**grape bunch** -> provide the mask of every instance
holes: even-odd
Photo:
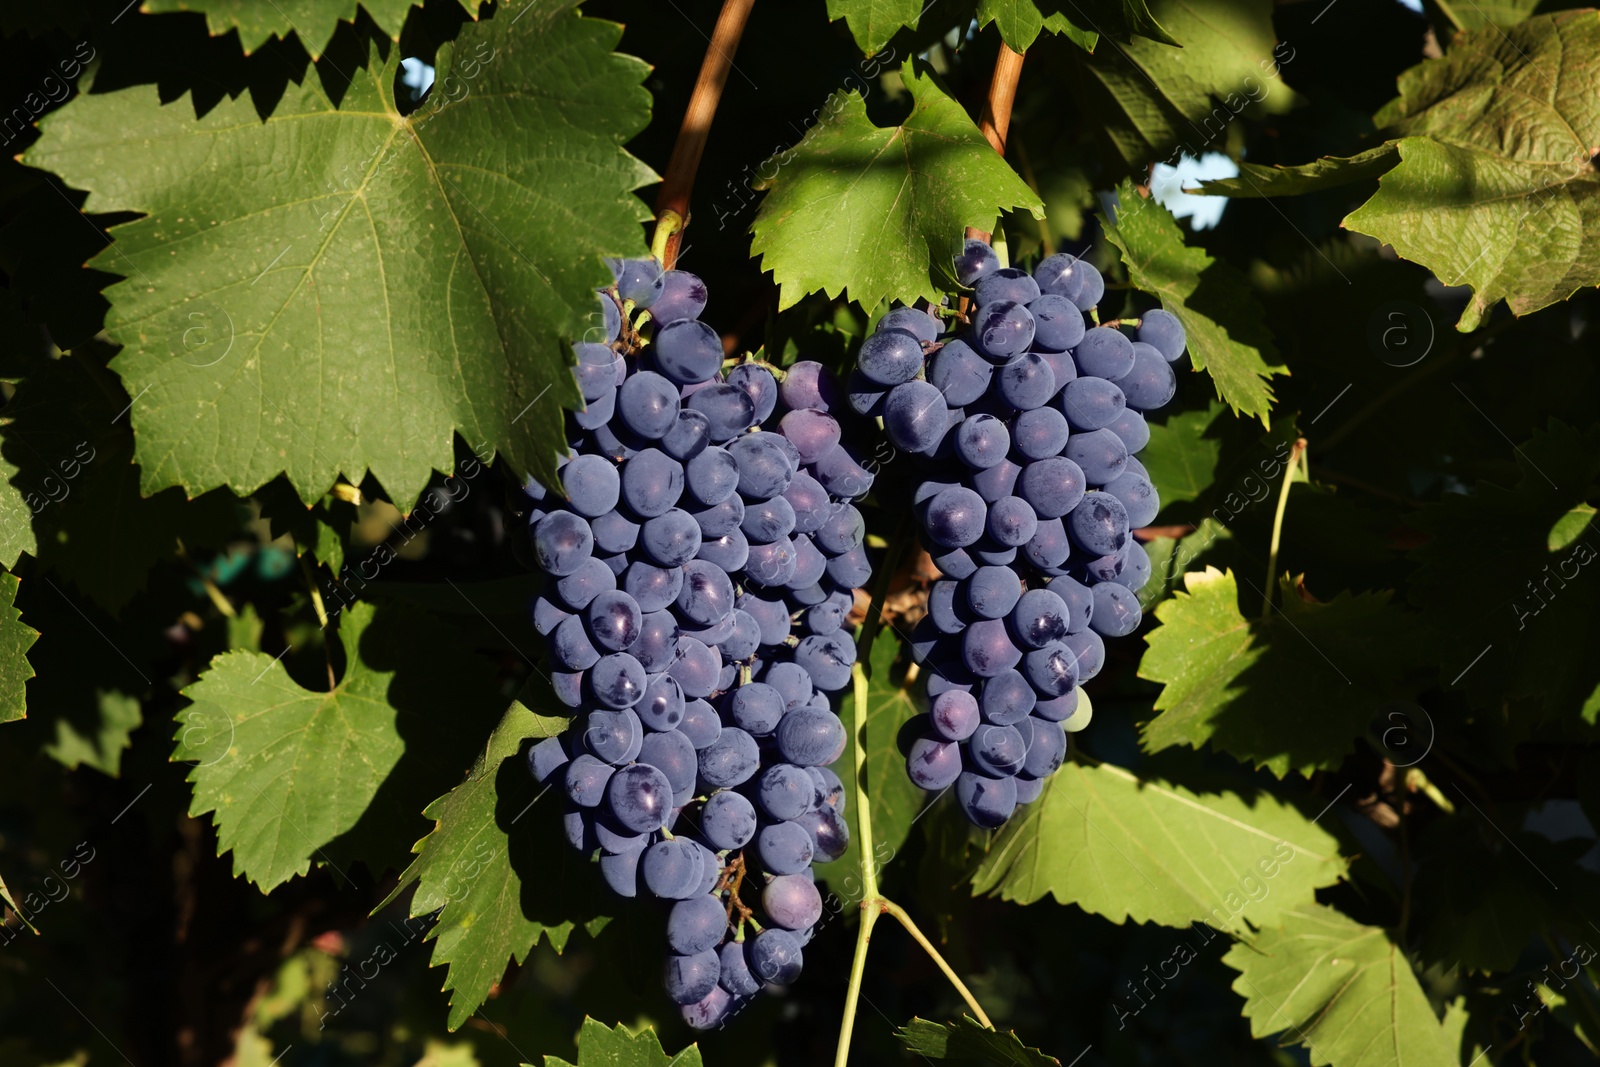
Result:
[[[937,461],[932,474],[917,484],[913,500],[930,553],[942,576],[929,590],[928,613],[912,636],[913,653],[928,670],[929,715],[907,754],[909,776],[920,788],[937,792],[953,787],[960,807],[975,825],[994,829],[1036,797],[1067,754],[1067,733],[1088,725],[1078,686],[1101,670],[1105,639],[1131,634],[1142,618],[1137,592],[1151,574],[1151,560],[1131,532],[1155,519],[1160,500],[1136,454],[1150,438],[1144,414],[1168,403],[1177,388],[1171,363],[1182,356],[1187,341],[1180,321],[1164,309],[1145,313],[1133,341],[1114,324],[1089,326],[1084,318],[1104,294],[1104,281],[1092,265],[1064,253],[1047,257],[1030,273],[1002,266],[990,245],[970,239],[955,264],[960,282],[973,288],[969,326],[942,340],[940,319],[916,307],[892,310],[863,344],[849,390],[856,411],[878,417],[895,446]]]
[[[548,641],[555,695],[577,713],[566,733],[531,747],[531,774],[565,794],[564,829],[573,848],[597,858],[602,879],[620,896],[653,898],[667,908],[665,987],[691,1026],[712,1028],[766,986],[794,982],[822,904],[810,865],[841,856],[848,841],[842,782],[826,767],[841,756],[847,733],[829,698],[850,685],[857,650],[845,623],[869,574],[863,517],[850,501],[867,493],[873,478],[841,444],[840,388],[817,362],[799,362],[781,377],[753,360],[725,369],[721,338],[698,318],[708,297],[699,277],[645,260],[612,263],[616,286],[601,293],[600,335],[574,345],[585,410],[570,415],[570,454],[558,465],[561,495],[530,482],[532,551],[549,584],[533,606],[535,627]]]

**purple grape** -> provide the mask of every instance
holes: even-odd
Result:
[[[664,826],[672,804],[673,791],[664,775],[656,768],[641,764],[631,764],[617,770],[605,785],[605,802],[611,814],[623,828],[639,833],[653,832]]]
[[[947,429],[949,410],[942,393],[934,386],[924,381],[909,381],[892,388],[883,407],[884,428],[891,442],[900,448],[916,452],[927,452],[937,445]]]
[[[823,452],[814,466],[814,476],[829,494],[848,499],[864,496],[870,490],[873,480],[873,475],[860,466],[849,454],[842,445],[837,445]]]
[[[944,692],[933,698],[930,704],[930,718],[933,729],[943,739],[950,742],[960,742],[970,737],[981,721],[980,704],[970,693],[952,690]]]
[[[1123,443],[1130,454],[1143,449],[1148,443],[1150,436],[1150,429],[1143,415],[1138,411],[1125,407],[1105,428],[1113,432]]]
[[[660,451],[651,447],[641,451],[621,466],[622,499],[635,516],[646,519],[660,515],[676,505],[684,487],[684,466]]]
[[[595,550],[603,553],[612,554],[627,553],[635,547],[641,527],[614,510],[592,520],[591,527]]]
[[[665,376],[680,385],[696,384],[709,381],[720,369],[723,353],[720,337],[709,325],[692,318],[680,318],[669,322],[657,332],[654,343],[655,362]]]
[[[1034,270],[1034,277],[1043,292],[1054,293],[1065,297],[1083,312],[1096,307],[1104,292],[1104,281],[1097,269],[1087,262],[1069,254],[1058,253],[1044,259]]]
[[[1005,423],[991,415],[980,414],[967,417],[956,430],[955,449],[960,459],[970,467],[977,469],[988,469],[1004,461],[1011,446],[1011,437]]]
[[[971,486],[986,503],[991,503],[1005,496],[1012,495],[1023,467],[1007,459],[986,470],[975,473],[970,480]]]
[[[842,807],[820,806],[799,816],[792,821],[804,828],[813,841],[814,859],[818,862],[830,862],[839,858],[847,850],[850,836],[847,824],[842,813]]]
[[[815,924],[822,915],[822,898],[813,882],[801,874],[775,876],[762,891],[762,907],[776,926],[789,931],[803,930]]]
[[[981,773],[994,778],[1005,778],[1015,775],[1022,767],[1025,761],[1027,746],[1022,734],[1015,725],[1000,726],[986,723],[977,728],[968,743],[968,753],[976,769]]]
[[[688,408],[705,416],[711,441],[715,443],[727,442],[748,430],[754,423],[755,408],[749,395],[737,386],[725,383],[711,383],[695,391],[687,400]]]
[[[963,581],[968,606],[979,618],[991,620],[1003,618],[1011,612],[1022,593],[1021,582],[1015,571],[1006,566],[982,566],[969,578]]]
[[[1182,357],[1186,346],[1185,330],[1180,320],[1173,314],[1163,309],[1154,309],[1144,313],[1136,333],[1137,340],[1148,344],[1157,349],[1166,361],[1173,362]]]
[[[637,309],[648,309],[663,294],[665,283],[665,273],[658,261],[651,257],[647,258],[615,261],[613,271],[616,278],[618,294],[622,300],[632,302]]]
[[[941,391],[947,406],[954,408],[971,404],[984,395],[992,379],[993,365],[979,355],[963,340],[951,340],[943,344],[927,364],[927,381]]]
[[[616,586],[616,575],[603,560],[592,557],[583,562],[573,573],[556,581],[556,592],[563,605],[574,612],[581,612],[599,593],[614,590]]]
[[[1011,669],[983,682],[979,703],[983,722],[1004,726],[1012,725],[1027,717],[1036,705],[1037,695],[1025,677],[1018,671]]]
[[[645,694],[646,678],[644,669],[634,657],[624,652],[617,652],[600,658],[589,671],[589,680],[596,699],[608,708],[627,709],[639,703]]]
[[[829,372],[821,364],[814,361],[800,361],[789,367],[780,388],[781,397],[785,405],[792,410],[809,409],[827,412],[837,408],[840,398],[837,386]]]
[[[680,405],[678,389],[665,377],[650,371],[638,371],[626,379],[617,392],[617,414],[628,430],[648,440],[657,440],[672,430],[676,423]]]
[[[1098,377],[1083,377],[1070,382],[1060,394],[1061,409],[1071,429],[1077,432],[1088,432],[1110,426],[1125,411],[1125,397],[1118,385]]]
[[[1160,351],[1153,346],[1140,342],[1134,342],[1134,366],[1119,382],[1126,397],[1127,406],[1142,412],[1160,408],[1172,400],[1177,388],[1176,375]]]
[[[948,548],[962,548],[977,542],[984,532],[987,510],[981,497],[972,490],[960,486],[942,491],[929,502],[925,520],[925,526],[929,536],[936,544]]]
[[[702,537],[698,523],[692,515],[678,508],[671,508],[660,515],[646,520],[642,527],[639,541],[647,556],[655,563],[664,567],[680,566],[691,561],[700,549]]]
[[[541,518],[533,528],[533,543],[536,559],[541,569],[552,576],[563,577],[572,573],[592,555],[594,544],[593,536],[589,523],[579,516],[568,511],[554,511]]]
[[[698,766],[695,748],[686,735],[677,730],[652,731],[645,736],[636,762],[656,767],[663,773],[676,793],[695,784]]]
[[[1001,268],[989,273],[977,282],[973,299],[980,307],[1002,301],[1008,301],[1025,305],[1041,295],[1039,284],[1024,271],[1014,268]]]
[[[1013,426],[1012,437],[1015,448],[1019,455],[1028,460],[1038,460],[1058,455],[1065,446],[1070,436],[1068,420],[1061,412],[1052,407],[1040,407],[1020,413]]]
[[[754,739],[747,731],[734,727],[724,727],[716,741],[698,751],[701,778],[713,788],[726,788],[739,785],[753,777],[759,766],[759,749]]]
[[[1073,350],[1074,360],[1080,374],[1115,381],[1125,376],[1134,367],[1134,348],[1128,338],[1114,327],[1099,326],[1088,330],[1083,339]]]
[[[775,732],[777,749],[785,761],[800,766],[824,766],[837,761],[846,743],[846,731],[838,716],[831,713],[802,707],[793,710],[784,715]]]
[[[1016,648],[1003,622],[987,619],[974,623],[965,630],[962,636],[962,652],[965,665],[981,678],[988,678],[1015,667],[1022,659],[1022,652]]]
[[[815,807],[815,784],[807,772],[812,769],[778,762],[764,771],[757,785],[756,798],[762,810],[770,818],[782,821],[793,820]]]
[[[802,967],[802,947],[799,939],[785,929],[769,929],[761,932],[747,947],[747,956],[750,972],[761,981],[781,986],[791,984],[799,977]]]
[[[737,687],[730,696],[725,708],[734,725],[756,737],[768,736],[776,728],[786,709],[783,697],[770,685],[760,682],[754,682]]]
[[[1069,455],[1065,457],[1053,457],[1028,463],[1017,480],[1017,494],[1031,506],[1040,519],[1058,518],[1071,512],[1082,499],[1086,486],[1085,471],[1070,456],[1070,450],[1077,439],[1076,435],[1068,443]]]
[[[988,243],[977,239],[967,238],[961,252],[954,259],[956,279],[963,286],[972,286],[982,279],[1000,269],[999,258]]]
[[[1087,494],[1067,519],[1067,529],[1074,543],[1093,555],[1106,555],[1120,552],[1128,542],[1130,535],[1129,515],[1121,500],[1109,492],[1095,491]]]
[[[719,986],[734,996],[748,997],[760,992],[764,985],[763,981],[751,972],[748,959],[749,942],[739,941],[728,941],[723,944],[718,951],[720,965]],[[782,931],[771,931],[775,934]]]
[[[996,392],[1004,402],[1019,410],[1029,410],[1040,407],[1049,401],[1057,392],[1054,374],[1047,360],[1035,353],[1025,352],[1011,359],[998,369],[994,379]]]
[[[1069,719],[1078,706],[1078,692],[1076,688],[1070,692],[1059,697],[1039,700],[1035,705],[1032,716],[1044,722],[1060,722]]]
[[[1026,305],[1035,319],[1035,335],[1034,344],[1037,349],[1063,353],[1072,348],[1082,340],[1086,331],[1082,311],[1065,297],[1054,293],[1044,293]]]
[[[1022,303],[1002,300],[991,304],[980,305],[974,318],[971,342],[977,350],[992,361],[1004,362],[1026,351],[1033,340],[1035,328],[1032,316]]]
[[[779,394],[779,385],[769,369],[755,362],[747,362],[734,367],[726,375],[726,383],[743,391],[750,399],[753,406],[752,425],[766,422],[775,410]]]
[[[719,538],[737,530],[743,520],[745,509],[743,501],[735,495],[718,504],[702,510],[692,512],[701,529],[702,537],[706,539]]]
[[[582,753],[567,764],[564,776],[564,789],[569,800],[582,807],[592,808],[601,804],[605,797],[609,780],[614,776],[616,768],[588,753]]]
[[[757,830],[757,820],[754,808],[749,800],[738,793],[724,790],[716,793],[707,800],[700,814],[700,829],[708,844],[719,850],[734,850],[742,848],[754,838]]]
[[[1005,823],[1014,811],[1017,803],[1016,779],[1012,777],[995,778],[964,771],[956,780],[955,789],[958,803],[971,822],[982,828],[997,828]]]
[[[661,288],[649,308],[652,319],[660,323],[670,324],[680,319],[696,319],[704,311],[708,298],[708,291],[703,281],[697,275],[676,269],[664,271]]]
[[[1144,587],[1152,575],[1152,565],[1147,552],[1137,540],[1130,540],[1127,550],[1126,562],[1122,572],[1112,580],[1130,590],[1136,592]]]
[[[887,388],[911,381],[923,368],[924,361],[921,341],[909,330],[880,326],[879,330],[863,341],[857,357],[857,367],[862,375],[875,384]]]
[[[856,660],[856,646],[850,635],[842,631],[824,635],[810,635],[801,640],[794,653],[796,663],[806,670],[818,689],[831,692],[841,690],[850,684],[852,667]]]
[[[795,445],[803,463],[813,463],[828,449],[839,443],[841,432],[838,422],[829,414],[808,409],[801,409],[787,413],[780,422],[780,432]]]
[[[1024,657],[1022,671],[1029,682],[1042,697],[1049,698],[1059,697],[1072,690],[1079,682],[1079,669],[1076,657],[1063,638],[1030,652]]]
[[[586,613],[591,638],[597,646],[611,652],[627,651],[638,639],[641,630],[643,615],[636,601],[626,593],[615,589],[599,593],[589,604]]]
[[[1111,582],[1103,582],[1090,587],[1095,601],[1095,609],[1091,625],[1095,632],[1105,637],[1121,637],[1133,633],[1141,622],[1141,609],[1137,595],[1125,586]]]
[[[795,472],[795,467],[791,466],[782,436],[765,431],[759,431],[739,437],[728,449],[738,468],[737,491],[747,499],[767,499],[781,494],[787,487]]]
[[[1020,497],[1006,496],[992,503],[988,510],[986,530],[989,536],[1001,546],[1015,548],[1028,544],[1037,534],[1039,524],[1037,516],[1032,507]]]
[[[685,469],[684,483],[692,497],[700,503],[709,507],[722,503],[734,495],[737,490],[739,478],[739,467],[734,457],[728,450],[715,446],[710,446],[689,461]]]
[[[703,414],[686,408],[678,413],[678,419],[666,433],[661,435],[661,450],[679,462],[688,462],[703,452],[710,443],[710,423]]]
[[[811,865],[815,846],[804,829],[792,822],[779,822],[770,824],[760,830],[757,836],[757,849],[762,865],[769,873],[781,875],[799,874]]]
[[[913,740],[907,758],[908,775],[919,788],[930,791],[939,791],[949,787],[962,771],[962,747],[959,743],[934,737],[925,737]]]
[[[667,673],[677,681],[688,698],[703,698],[711,696],[717,689],[722,665],[720,655],[715,649],[692,637],[682,636],[677,639],[673,661]]]

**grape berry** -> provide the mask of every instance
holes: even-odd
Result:
[[[547,639],[556,695],[576,713],[567,733],[535,744],[527,755],[532,775],[566,795],[565,829],[572,847],[597,858],[603,881],[621,897],[653,897],[667,907],[665,987],[692,1027],[712,1028],[765,986],[791,984],[802,971],[802,951],[823,911],[810,864],[838,858],[848,842],[842,783],[826,766],[840,757],[847,735],[830,698],[849,685],[857,650],[844,622],[870,572],[863,546],[866,523],[849,501],[866,493],[873,479],[841,443],[842,392],[817,363],[798,363],[779,381],[767,366],[747,361],[724,372],[720,337],[697,318],[707,301],[699,278],[646,260],[612,263],[617,286],[601,293],[604,338],[574,345],[585,410],[571,415],[570,454],[559,466],[560,494],[530,481],[532,551],[549,584],[532,609],[536,627]],[[648,341],[626,319],[640,310]],[[911,373],[921,370],[921,346],[912,344]]]

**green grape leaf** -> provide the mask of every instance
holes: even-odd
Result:
[[[1197,195],[1217,195],[1235,198],[1258,198],[1299,195],[1361,181],[1375,180],[1399,163],[1398,149],[1391,141],[1349,157],[1324,156],[1307,164],[1291,166],[1272,166],[1243,162],[1239,164],[1240,174],[1236,177],[1202,181],[1197,189],[1187,191]]]
[[[1251,293],[1248,281],[1230,266],[1197,247],[1188,247],[1175,219],[1165,207],[1138,194],[1131,181],[1124,181],[1117,193],[1121,206],[1113,218],[1101,213],[1105,237],[1118,248],[1133,286],[1159,297],[1164,308],[1178,317],[1186,330],[1189,355],[1195,369],[1209,372],[1220,398],[1238,413],[1258,417],[1266,424],[1273,401],[1270,377],[1289,372],[1273,362],[1277,356],[1271,336],[1263,324],[1264,312]]]
[[[1198,156],[1208,150],[1225,150],[1225,132],[1239,114],[1284,114],[1301,99],[1279,79],[1279,64],[1293,61],[1292,46],[1277,43],[1272,21],[1273,0],[1155,0],[1149,7],[1150,21],[1164,31],[1154,39],[1137,38],[1117,47],[1101,47],[1091,56],[1076,54],[1075,65],[1081,90],[1079,106],[1093,111],[1124,163],[1141,173],[1154,161],[1176,162],[1180,153]],[[1091,15],[1085,19],[1087,27],[1117,37],[1108,24]]]
[[[1278,775],[1339,767],[1388,697],[1387,692],[1418,652],[1414,618],[1391,606],[1389,593],[1342,595],[1327,603],[1309,603],[1299,597],[1294,581],[1283,580],[1273,611],[1266,619],[1242,614],[1235,572],[1209,569],[1184,575],[1185,588],[1156,611],[1161,625],[1151,632],[1138,676],[1165,685],[1153,707],[1160,713],[1143,726],[1143,745],[1149,752],[1185,744],[1199,749],[1206,743]],[[1253,586],[1244,597],[1253,608],[1261,603],[1263,591]]]
[[[137,697],[114,690],[97,689],[98,720],[97,727],[92,733],[85,733],[66,717],[56,718],[55,740],[44,746],[44,751],[69,770],[86,765],[113,777],[119,777],[122,752],[131,746],[131,734],[142,722],[141,703]]]
[[[703,1060],[697,1044],[692,1044],[675,1055],[669,1056],[664,1050],[654,1029],[647,1027],[633,1034],[621,1025],[610,1028],[592,1018],[586,1017],[578,1035],[578,1059],[575,1065],[554,1056],[545,1055],[543,1067],[701,1067]]]
[[[129,398],[99,366],[99,352],[83,349],[35,367],[0,414],[0,453],[10,470],[10,488],[20,495],[24,506],[5,526],[10,551],[26,548],[49,569],[67,577],[83,594],[115,614],[145,585],[151,567],[177,556],[180,538],[188,551],[220,546],[240,528],[241,516],[237,500],[223,489],[190,501],[177,489],[141,496],[138,469],[132,462],[135,444],[127,422]],[[22,522],[31,522],[31,533],[24,535]]]
[[[357,16],[358,0],[339,0],[334,4],[324,0],[144,0],[141,10],[150,13],[197,11],[204,12],[210,32],[217,36],[236,29],[245,53],[251,53],[274,37],[285,38],[294,32],[313,57],[318,57],[334,31],[338,20],[353,21]],[[397,38],[414,0],[359,0],[359,6],[392,38]]]
[[[997,837],[973,877],[974,892],[1025,904],[1050,896],[1121,923],[1126,919],[1178,927],[1198,923],[1240,934],[1312,899],[1316,889],[1336,882],[1346,869],[1333,836],[1292,806],[1268,794],[1196,793],[1182,787],[1140,778],[1117,766],[1067,764],[1045,785],[1042,797],[1017,813]]]
[[[183,691],[193,702],[178,715],[178,741],[173,759],[195,763],[187,779],[195,785],[190,815],[214,814],[220,851],[233,851],[235,870],[266,890],[307,871],[313,859],[336,868],[359,857],[379,873],[388,861],[403,862],[405,845],[425,825],[414,813],[461,772],[485,723],[483,709],[499,703],[489,663],[462,645],[452,632],[419,613],[383,616],[371,604],[357,604],[339,613],[338,639],[346,659],[343,675],[331,691],[313,691],[295,681],[281,662],[263,653],[236,650],[219,654],[198,680]]]
[[[28,501],[27,491],[18,484],[21,472],[17,466],[4,458],[3,445],[0,445],[0,566],[14,567],[23,552],[38,555],[37,542],[32,523],[34,512]]]
[[[116,243],[93,262],[130,277],[111,287],[107,332],[126,346],[113,363],[135,398],[131,413],[146,492],[177,484],[192,494],[223,484],[247,494],[284,471],[305,503],[319,499],[341,473],[354,483],[372,472],[404,512],[434,471],[453,467],[454,433],[506,456],[515,467],[553,481],[553,457],[564,448],[560,407],[580,404],[566,339],[580,337],[598,311],[594,289],[610,279],[600,255],[642,252],[639,223],[649,212],[631,193],[654,175],[620,146],[649,119],[643,62],[611,53],[621,27],[573,14],[571,0],[530,0],[466,28],[440,55],[439,86],[421,108],[402,118],[392,96],[400,50],[359,70],[336,108],[313,75],[289,89],[265,123],[247,98],[225,100],[201,119],[183,102],[163,106],[153,85],[81,96],[43,120],[44,133],[26,159],[91,192],[86,211],[140,211],[144,218],[112,228]]]
[[[942,290],[954,287],[953,262],[967,225],[991,230],[998,211],[1025,208],[1042,218],[1043,203],[990,146],[962,108],[929,76],[907,66],[903,73],[913,101],[912,112],[901,126],[877,127],[868,118],[864,98],[853,92],[835,92],[823,108],[824,116],[794,148],[767,162],[777,172],[759,186],[769,190],[753,224],[752,252],[780,285],[780,310],[793,306],[812,291],[847,296],[869,310],[886,300],[938,299]]]
[[[557,736],[567,725],[567,717],[536,713],[519,699],[505,713],[466,779],[424,811],[436,827],[412,848],[417,855],[381,909],[411,885],[415,886],[408,913],[415,918],[442,909],[427,937],[435,942],[431,965],[449,967],[443,988],[452,993],[447,1026],[453,1030],[464,1024],[487,998],[510,961],[523,962],[542,937],[560,952],[578,927],[595,935],[608,921],[594,910],[600,898],[586,859],[575,856],[560,834],[559,793],[545,799],[546,788],[533,781],[521,753],[525,740]]]
[[[1208,436],[1208,430],[1221,414],[1224,406],[1214,401],[1205,409],[1174,413],[1163,423],[1149,422],[1150,440],[1138,456],[1158,491],[1163,509],[1177,503],[1196,500],[1215,482],[1223,448],[1222,440],[1214,435]]]
[[[1425,61],[1400,76],[1400,94],[1374,120],[1398,140],[1400,162],[1381,179],[1377,194],[1344,220],[1345,226],[1391,245],[1401,257],[1423,264],[1447,285],[1469,285],[1474,292],[1456,327],[1463,332],[1474,330],[1490,307],[1503,298],[1515,315],[1525,315],[1600,283],[1600,174],[1593,163],[1600,148],[1600,102],[1591,88],[1600,74],[1600,18],[1591,9],[1535,17],[1505,30],[1493,25],[1459,35],[1444,58]]]
[[[1507,699],[1536,701],[1548,715],[1583,714],[1593,722],[1594,705],[1584,706],[1600,684],[1600,662],[1572,651],[1593,646],[1600,633],[1600,568],[1593,566],[1600,544],[1592,525],[1562,531],[1569,540],[1560,549],[1551,549],[1551,531],[1585,501],[1600,473],[1600,427],[1581,431],[1554,421],[1514,450],[1519,477],[1511,488],[1481,481],[1468,493],[1448,493],[1407,520],[1431,538],[1412,553],[1420,565],[1410,580],[1411,595],[1436,635],[1441,678],[1479,708],[1499,707]],[[1465,572],[1474,575],[1471,584],[1460,581]],[[1482,567],[1484,559],[1494,559],[1495,567]]]
[[[1413,887],[1414,899],[1430,901],[1428,908],[1413,913],[1423,958],[1447,967],[1482,973],[1512,971],[1525,950],[1547,929],[1582,928],[1597,918],[1594,902],[1600,899],[1600,876],[1578,864],[1589,843],[1585,838],[1556,843],[1539,833],[1513,829],[1507,834],[1469,810],[1454,818],[1442,819],[1425,828],[1413,847],[1419,862]]]
[[[1082,26],[1060,10],[1043,11],[1035,0],[979,0],[976,17],[980,29],[994,22],[1006,44],[1016,52],[1026,52],[1042,32],[1063,35],[1090,53],[1098,44],[1099,34]],[[1085,16],[1078,14],[1080,21]]]
[[[1261,930],[1251,944],[1236,944],[1223,956],[1223,962],[1241,973],[1232,988],[1245,999],[1244,1012],[1256,1037],[1278,1034],[1309,1049],[1311,1064],[1344,1067],[1458,1067],[1461,1061],[1448,1029],[1439,1022],[1403,951],[1382,928],[1361,925],[1329,907],[1308,903],[1281,914],[1280,924]]]
[[[309,870],[310,862],[336,836],[353,828],[405,750],[386,693],[393,674],[369,670],[360,660],[360,637],[374,615],[370,605],[359,605],[344,616],[338,635],[348,660],[345,675],[331,692],[311,692],[294,681],[280,662],[262,653],[231,651],[215,657],[199,679],[182,691],[193,702],[178,715],[178,742],[172,759],[196,763],[187,778],[195,787],[190,816],[214,813],[220,851],[233,851],[235,875],[243,874],[265,891]]]
[[[902,27],[915,27],[924,9],[923,0],[827,0],[827,12],[830,21],[844,20],[859,48],[867,55],[878,53]]]
[[[903,644],[894,631],[886,627],[878,632],[870,651],[870,668],[866,723],[867,769],[874,847],[880,868],[903,847],[913,823],[931,798],[910,781],[897,740],[904,723],[926,710],[923,684],[914,682],[908,686],[893,672]],[[842,779],[849,784],[849,775],[841,775]],[[856,802],[852,794],[846,804]]]
[[[20,583],[16,575],[0,572],[0,723],[20,720],[26,715],[26,682],[36,674],[27,657],[28,650],[39,637],[39,632],[21,621],[21,613],[15,604]]]
[[[964,1016],[956,1023],[941,1023],[915,1018],[897,1032],[907,1049],[926,1060],[958,1064],[995,1065],[999,1067],[1059,1067],[1060,1061],[1024,1044],[1013,1031],[1000,1032],[985,1027],[972,1018]]]

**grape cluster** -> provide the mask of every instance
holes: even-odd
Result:
[[[1092,265],[1067,254],[1051,255],[1030,273],[1001,266],[990,245],[970,239],[955,263],[959,280],[973,289],[969,326],[942,340],[940,319],[916,307],[892,310],[862,346],[849,394],[856,411],[878,417],[896,447],[940,461],[935,474],[918,483],[913,500],[929,550],[943,577],[931,586],[927,615],[912,636],[913,653],[928,669],[929,716],[907,752],[909,777],[923,790],[953,790],[971,822],[992,829],[1035,798],[1066,756],[1066,733],[1086,726],[1078,686],[1101,670],[1104,638],[1132,634],[1142,618],[1137,592],[1151,574],[1151,560],[1131,532],[1155,519],[1160,500],[1136,454],[1150,438],[1143,414],[1167,404],[1177,388],[1172,367],[1185,350],[1184,327],[1169,311],[1152,310],[1141,318],[1134,341],[1114,325],[1089,326],[1084,318],[1104,294],[1104,281]]]
[[[651,897],[668,905],[665,987],[692,1026],[713,1027],[766,986],[792,983],[823,905],[810,866],[842,855],[848,840],[842,784],[827,767],[842,755],[847,733],[829,698],[849,686],[857,648],[844,625],[869,574],[863,517],[849,501],[866,493],[873,478],[840,443],[841,391],[819,363],[797,363],[779,380],[768,366],[747,360],[726,370],[718,333],[698,319],[708,296],[699,277],[645,260],[612,263],[617,286],[601,293],[603,336],[574,345],[585,410],[571,415],[571,452],[559,466],[561,496],[530,482],[532,550],[549,584],[534,606],[535,627],[547,639],[557,697],[577,713],[567,733],[532,746],[528,759],[534,777],[565,792],[565,832],[574,849],[597,857],[603,880],[621,897]]]

